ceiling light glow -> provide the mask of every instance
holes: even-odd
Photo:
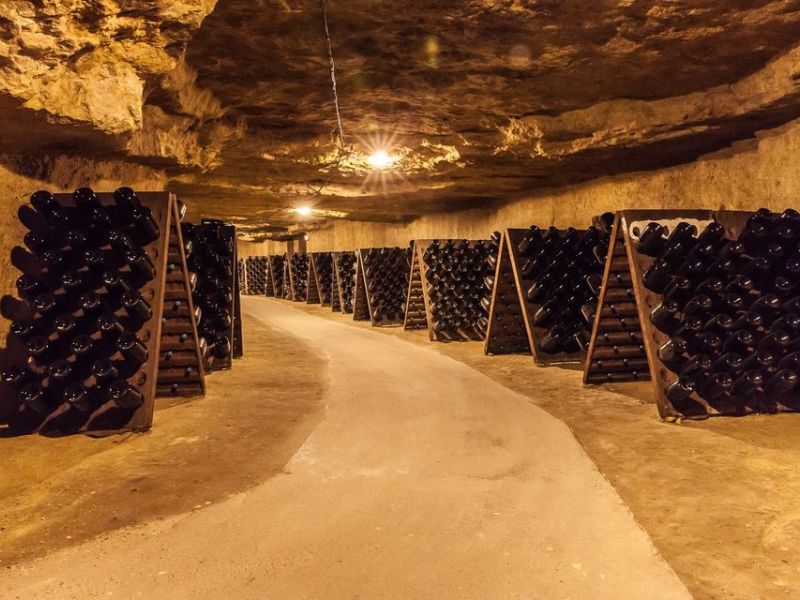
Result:
[[[374,168],[382,170],[390,168],[395,162],[396,158],[392,156],[385,150],[375,150],[367,159],[368,164]]]
[[[294,209],[295,213],[301,216],[309,216],[313,213],[311,208],[307,206],[302,206],[304,207],[299,207]]]

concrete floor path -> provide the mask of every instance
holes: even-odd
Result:
[[[286,466],[284,473],[217,504],[165,520],[122,530],[5,571],[0,577],[0,598],[45,599],[249,600],[294,599],[669,600],[691,597],[565,425],[525,399],[457,361],[389,336],[308,315],[285,302],[262,298],[243,298],[245,316],[291,332],[327,355],[329,384],[326,417]],[[235,370],[214,377],[237,377]],[[270,368],[269,356],[263,356],[265,370]],[[245,346],[250,355],[260,349]]]

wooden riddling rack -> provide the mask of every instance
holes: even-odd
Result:
[[[425,290],[422,280],[422,272],[420,266],[421,261],[418,254],[417,247],[423,241],[419,240],[412,241],[412,254],[409,278],[409,282],[405,312],[404,329],[409,330],[415,330],[428,329],[427,306],[427,300],[425,297]]]
[[[222,221],[204,220],[194,227],[193,251],[189,258],[189,268],[197,274],[198,280],[193,297],[200,310],[199,334],[202,339],[204,365],[207,371],[231,369],[233,358],[242,355],[242,340],[239,298],[239,282],[236,257],[236,238],[235,227]]]
[[[394,248],[365,248],[357,251],[356,287],[354,305],[354,320],[369,320],[373,326],[403,326],[409,273],[410,249]],[[375,297],[379,295],[391,299],[392,303],[388,306],[375,303]]]
[[[688,222],[696,225],[699,231],[713,221],[724,226],[726,240],[737,240],[753,213],[740,211],[625,210],[620,213],[620,224],[628,251],[635,295],[654,392],[660,416],[665,419],[700,419],[715,416],[738,416],[755,412],[795,412],[800,410],[800,393],[797,389],[783,396],[768,399],[761,392],[751,396],[734,398],[728,395],[713,401],[704,400],[695,392],[682,406],[674,406],[666,396],[665,389],[678,379],[678,375],[664,366],[658,356],[658,349],[671,338],[660,330],[650,321],[650,312],[661,302],[661,294],[657,294],[644,287],[643,278],[654,259],[637,251],[638,234],[652,221],[671,228],[681,222]]]
[[[353,314],[354,301],[355,297],[357,262],[357,257],[355,252],[347,251],[333,253],[333,269],[334,273],[333,284],[334,287],[332,307],[333,311],[340,311],[346,314]]]
[[[521,256],[518,248],[528,229],[509,228],[503,234],[494,277],[495,282],[490,309],[488,329],[484,350],[488,354],[519,353],[531,352],[536,363],[543,366],[584,362],[586,351],[580,348],[572,352],[547,353],[542,349],[542,342],[550,329],[535,325],[534,316],[542,305],[528,301],[527,291],[537,280],[525,276],[523,267],[526,259]],[[594,218],[592,226],[601,230],[600,225],[600,218]],[[559,235],[563,236],[566,230],[559,230]],[[512,293],[516,291],[516,304]]]
[[[106,267],[118,272],[132,289],[138,289],[152,310],[147,320],[136,320],[107,293],[99,292],[103,286],[91,273],[91,266],[77,249],[64,242],[64,231],[60,226],[48,229],[41,214],[29,206],[23,206],[19,212],[20,219],[31,231],[44,235],[45,243],[72,264],[50,267],[31,253],[18,246],[12,250],[11,262],[22,271],[36,277],[62,303],[58,309],[64,315],[71,311],[80,326],[92,340],[92,348],[87,360],[108,357],[119,371],[119,376],[141,392],[141,404],[126,409],[110,399],[105,385],[101,384],[81,366],[77,354],[66,350],[66,339],[60,340],[54,328],[53,314],[38,314],[28,301],[5,296],[2,301],[3,316],[13,319],[36,319],[37,329],[49,337],[50,348],[56,351],[49,359],[66,358],[74,368],[67,381],[57,384],[49,377],[44,364],[29,363],[22,340],[12,333],[8,337],[4,357],[4,370],[15,367],[27,372],[27,381],[40,381],[44,387],[46,400],[35,409],[20,402],[17,387],[8,382],[0,383],[0,410],[11,432],[19,434],[37,432],[49,435],[61,435],[80,432],[99,434],[148,430],[152,424],[158,372],[158,359],[162,338],[162,322],[169,255],[169,244],[176,217],[174,196],[165,192],[141,192],[136,195],[142,206],[149,210],[158,228],[158,239],[146,242],[130,221],[130,212],[114,201],[114,195],[109,193],[96,194],[101,206],[98,212],[111,220],[111,229],[121,230],[131,237],[135,248],[144,250],[155,270],[155,277],[135,275],[128,266],[118,266],[116,255],[103,236],[103,225],[91,226],[71,194],[54,194],[55,201],[68,221],[64,227],[86,234],[89,241],[82,248],[95,249],[105,257]],[[112,311],[126,330],[134,333],[146,349],[147,357],[143,363],[130,362],[97,331],[90,327],[94,316],[68,300],[72,295],[85,292],[97,292],[107,312]],[[58,391],[71,384],[83,384],[88,391],[86,404],[72,405],[63,400]],[[70,292],[54,282],[58,274],[73,270],[81,279],[80,289]]]
[[[531,331],[526,321],[527,317],[523,312],[524,301],[521,295],[525,291],[519,289],[518,278],[509,244],[509,229],[502,235],[496,264],[490,308],[488,329],[483,351],[488,355],[513,354],[532,354],[532,342]]]
[[[268,270],[268,257],[264,256],[251,256],[244,259],[244,268],[239,270],[240,284],[245,295],[258,295],[262,296],[266,295],[269,278]],[[241,258],[239,263],[242,264]]]
[[[305,253],[294,253],[287,256],[289,288],[289,293],[287,298],[295,302],[308,302],[310,288],[309,283],[311,275],[310,272],[309,255]],[[310,293],[316,294],[315,290]]]
[[[650,379],[650,373],[633,282],[629,259],[630,251],[629,241],[623,233],[619,212],[615,218],[594,322],[584,368],[583,382],[589,384],[638,381]]]
[[[313,286],[316,290],[316,295],[321,306],[332,306],[333,290],[333,257],[331,252],[316,252],[310,254],[311,266],[309,270],[309,277],[313,279]],[[309,294],[309,303],[312,303],[311,294]],[[311,281],[308,286],[311,287]]]
[[[482,253],[482,246],[489,246],[490,240],[415,240],[412,245],[413,250],[407,299],[407,306],[416,310],[410,319],[406,318],[405,329],[416,329],[427,328],[431,341],[483,341],[486,334],[476,327],[471,330],[457,330],[437,331],[432,313],[433,303],[431,293],[432,286],[427,276],[430,267],[425,260],[426,252],[435,242],[441,245],[452,243],[458,247],[465,242],[467,243],[466,253],[471,254]],[[492,293],[484,286],[484,278],[491,273],[481,260],[481,271],[475,274],[476,286],[482,293],[481,300],[488,307]],[[453,296],[458,292],[448,285],[443,301],[454,300]],[[423,315],[418,312],[420,300],[422,301]],[[475,305],[476,314],[484,310]],[[488,318],[488,309],[483,314]]]
[[[285,263],[285,255],[269,255],[269,279],[271,287],[268,285],[266,295],[279,298],[283,298]]]
[[[197,312],[194,306],[193,295],[197,278],[188,271],[186,251],[188,242],[184,242],[177,204],[173,203],[169,237],[169,250],[162,316],[162,334],[159,355],[157,387],[156,392],[157,396],[176,396],[189,397],[205,395],[205,370],[203,362],[203,350],[197,328]]]

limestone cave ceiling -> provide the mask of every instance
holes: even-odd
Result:
[[[135,162],[166,173],[170,188],[201,206],[201,213],[263,227],[250,233],[274,231],[299,220],[283,209],[306,204],[318,211],[303,223],[333,218],[400,220],[433,211],[484,206],[525,193],[625,171],[655,168],[686,161],[800,116],[800,0],[349,0],[327,0],[347,152],[338,149],[321,0],[0,0],[0,150],[19,171],[46,161],[19,159],[62,154]],[[397,161],[394,169],[377,173],[364,161],[371,148],[387,146]]]

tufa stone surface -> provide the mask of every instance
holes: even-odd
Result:
[[[297,223],[286,207],[312,205],[311,228],[336,219],[397,222],[440,211],[491,208],[512,198],[602,177],[687,163],[800,117],[800,0],[614,0],[445,0],[424,5],[411,1],[327,0],[346,147],[338,143],[321,3],[313,0],[61,0],[37,1],[5,0],[0,13],[0,153],[18,157],[8,166],[27,177],[27,158],[68,156],[97,161],[120,160],[157,170],[171,189],[183,195],[200,214],[233,219],[255,240]],[[397,162],[391,171],[374,171],[366,161],[374,149],[388,149]]]

